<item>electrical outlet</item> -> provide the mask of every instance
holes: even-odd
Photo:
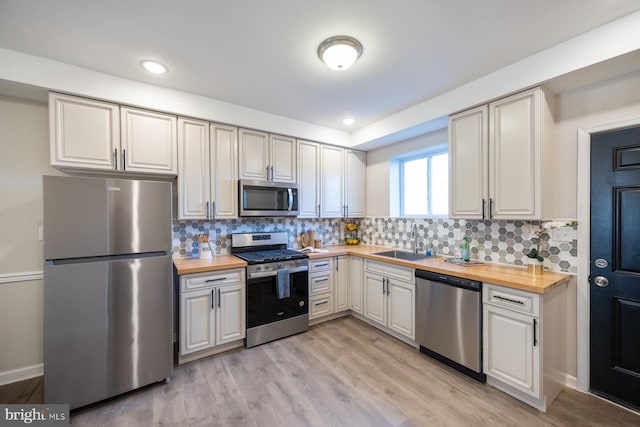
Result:
[[[555,242],[572,242],[574,239],[575,231],[570,227],[562,227],[551,230],[551,240]]]
[[[39,241],[43,241],[43,227],[44,226],[40,225],[38,227],[38,237]]]
[[[459,241],[462,240],[463,236],[462,234],[462,230],[458,228],[454,228],[454,239],[455,241]]]

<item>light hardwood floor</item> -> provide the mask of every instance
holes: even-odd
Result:
[[[640,425],[640,416],[615,406],[593,396],[570,390],[563,391],[546,415],[491,387],[477,382],[443,365],[401,342],[352,317],[347,317],[313,327],[306,333],[253,348],[225,353],[176,368],[172,382],[166,385],[159,384],[72,413],[72,425],[83,426],[219,425],[236,426],[453,426],[607,426]]]

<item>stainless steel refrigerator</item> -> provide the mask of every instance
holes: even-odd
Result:
[[[86,405],[155,382],[171,378],[173,368],[173,305],[171,243],[171,183],[135,180],[56,176],[43,176],[44,217],[44,403],[69,403],[71,409]]]

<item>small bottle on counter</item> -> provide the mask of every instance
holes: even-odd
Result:
[[[424,244],[425,252],[425,256],[429,257],[433,256],[432,247],[432,246],[428,239],[425,239]]]
[[[470,259],[470,246],[468,237],[465,236],[460,246],[461,252],[461,259],[467,263]]]

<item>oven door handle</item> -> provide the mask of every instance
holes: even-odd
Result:
[[[248,276],[249,279],[256,278],[260,278],[277,276],[277,271],[267,271],[265,272],[257,272],[249,273]],[[301,266],[296,268],[290,269],[288,269],[289,273],[296,273],[306,271],[308,271],[308,266]]]

